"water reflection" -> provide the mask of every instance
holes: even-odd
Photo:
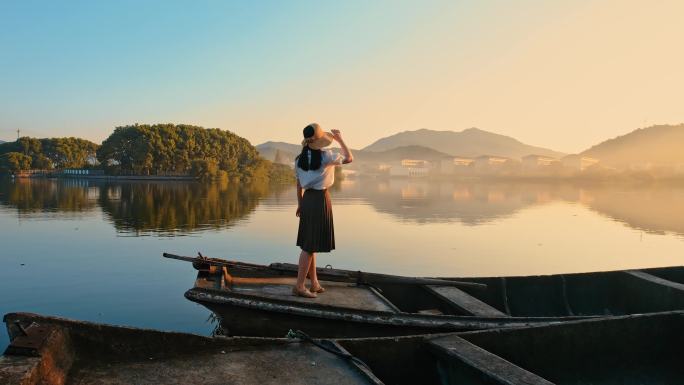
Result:
[[[659,186],[654,188],[643,189],[626,189],[618,190],[607,188],[599,188],[588,191],[584,196],[583,202],[593,210],[612,219],[626,224],[633,228],[655,234],[662,234],[670,232],[680,235],[684,235],[684,191],[682,187]]]
[[[165,233],[186,233],[208,229],[218,229],[230,227],[237,221],[244,218],[255,209],[260,199],[268,194],[270,188],[266,183],[233,186],[226,182],[214,184],[190,183],[142,183],[106,184],[101,187],[98,202],[103,211],[119,231],[137,233],[150,231]]]
[[[260,199],[281,188],[264,183],[255,183],[244,185],[232,185],[227,182],[212,184],[185,182],[134,182],[114,183],[91,180],[68,179],[62,180],[30,179],[23,179],[15,181],[7,180],[0,182],[0,203],[4,206],[16,209],[20,216],[28,213],[61,212],[86,212],[100,207],[106,218],[119,232],[138,235],[150,232],[166,235],[181,235],[209,229],[220,229],[230,227],[236,222],[248,216],[256,207]]]
[[[400,220],[417,223],[458,222],[468,225],[479,225],[510,216],[525,207],[557,200],[575,200],[580,193],[578,189],[563,185],[479,182],[439,183],[432,183],[425,181],[391,180],[389,181],[378,181],[369,186],[364,183],[349,183],[336,195],[345,197],[354,196],[361,197],[366,200],[378,211],[389,214]]]
[[[416,180],[398,179],[394,180],[352,180],[343,182],[333,192],[335,204],[365,202],[378,211],[392,216],[395,220],[417,224],[458,222],[467,225],[482,225],[515,215],[521,210],[554,202],[564,202],[581,204],[600,214],[639,230],[655,233],[673,233],[684,236],[684,189],[683,185],[613,186],[599,184],[579,185],[567,183],[537,183],[481,181],[453,182],[435,182]],[[291,204],[295,204],[295,197],[293,193],[279,200],[277,204],[283,204],[284,198]],[[271,199],[265,204],[272,204]]]
[[[490,223],[512,216],[524,209],[553,202],[567,202],[581,204],[600,214],[639,230],[655,233],[673,233],[684,236],[684,186],[623,187],[599,185],[576,185],[564,183],[534,183],[473,181],[457,182],[434,182],[404,179],[400,180],[348,180],[336,185],[333,191],[335,204],[366,204],[398,221],[419,224],[457,222],[472,226]],[[164,235],[183,235],[206,230],[228,228],[249,215],[263,201],[263,208],[279,210],[297,204],[293,186],[270,186],[266,183],[239,185],[226,183],[210,184],[179,182],[102,182],[82,180],[0,180],[0,205],[15,209],[20,216],[35,215],[46,212],[71,213],[95,211],[99,206],[107,219],[120,233],[138,235],[153,233]]]
[[[5,179],[0,179],[0,204],[6,207],[15,208],[20,215],[26,215],[50,212],[64,213],[83,212],[89,211],[97,208],[98,188],[90,185],[87,181],[74,179],[61,181],[42,179],[19,179],[15,180]]]

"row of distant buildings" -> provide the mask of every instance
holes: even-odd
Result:
[[[543,176],[580,173],[599,164],[599,160],[579,155],[568,155],[559,159],[540,155],[528,155],[519,159],[496,156],[483,155],[476,157],[452,157],[443,159],[438,162],[416,159],[405,159],[395,162],[378,164],[376,172],[392,176],[419,177],[433,174],[444,175],[517,175]]]

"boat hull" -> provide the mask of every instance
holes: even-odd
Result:
[[[512,317],[490,318],[463,316],[432,315],[362,311],[329,307],[306,306],[238,295],[227,291],[199,289],[195,288],[184,293],[187,299],[204,305],[221,319],[221,326],[225,334],[231,336],[254,336],[281,337],[287,334],[289,330],[301,330],[315,338],[348,338],[394,336],[453,332],[499,328],[518,327],[557,323],[569,320],[583,319],[588,317]]]

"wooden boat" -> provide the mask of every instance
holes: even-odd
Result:
[[[440,384],[501,385],[675,384],[684,383],[684,375],[679,352],[684,340],[684,312],[678,311],[582,320],[536,326],[433,335],[325,340],[243,337],[206,337],[189,334],[104,325],[22,313],[9,314],[4,317],[12,342],[0,360],[0,384],[179,384],[192,383],[215,384]]]
[[[4,317],[11,343],[0,360],[0,384],[16,385],[99,384],[312,384],[451,384],[494,385],[675,384],[684,383],[684,369],[681,365],[680,348],[684,340],[684,312],[678,311],[581,320],[527,327],[432,335],[326,340],[297,339],[244,337],[205,337],[197,335],[99,324],[24,313],[11,313]]]
[[[625,385],[652,384],[684,384],[684,367],[681,363],[681,347],[684,342],[684,312],[679,311],[575,321],[544,326],[468,332],[431,339],[429,343],[431,352],[439,356],[436,360],[443,383],[456,384],[487,385],[503,384],[510,385],[590,385],[618,384]]]
[[[206,306],[220,317],[228,335],[282,336],[290,329],[300,329],[313,336],[330,338],[359,337],[437,333],[509,327],[519,327],[610,315],[620,315],[684,309],[684,267],[525,277],[460,278],[412,278],[330,269],[319,269],[318,274],[328,291],[312,300],[293,296],[291,290],[296,274],[296,265],[277,263],[267,266],[214,259],[201,259],[165,254],[169,258],[193,261],[199,270],[194,287],[185,293],[186,298]],[[230,275],[227,283],[221,271],[225,266]]]

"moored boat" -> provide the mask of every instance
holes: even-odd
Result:
[[[4,317],[12,343],[0,359],[0,383],[13,385],[102,384],[298,384],[439,384],[504,385],[675,384],[684,382],[679,350],[684,340],[684,311],[579,320],[553,324],[446,334],[323,340],[316,340],[295,332],[295,338],[207,337],[190,334],[107,325],[25,313],[11,313]]]
[[[280,336],[289,329],[301,329],[313,336],[331,338],[382,336],[449,332],[535,325],[611,315],[620,315],[684,309],[684,285],[671,279],[684,279],[684,267],[523,277],[461,278],[423,278],[394,276],[334,269],[319,269],[318,274],[327,291],[314,300],[292,296],[290,291],[296,275],[296,265],[274,263],[268,266],[213,259],[199,259],[165,254],[166,257],[192,261],[199,270],[194,287],[186,292],[186,298],[202,304],[221,317],[226,333],[231,335]]]

